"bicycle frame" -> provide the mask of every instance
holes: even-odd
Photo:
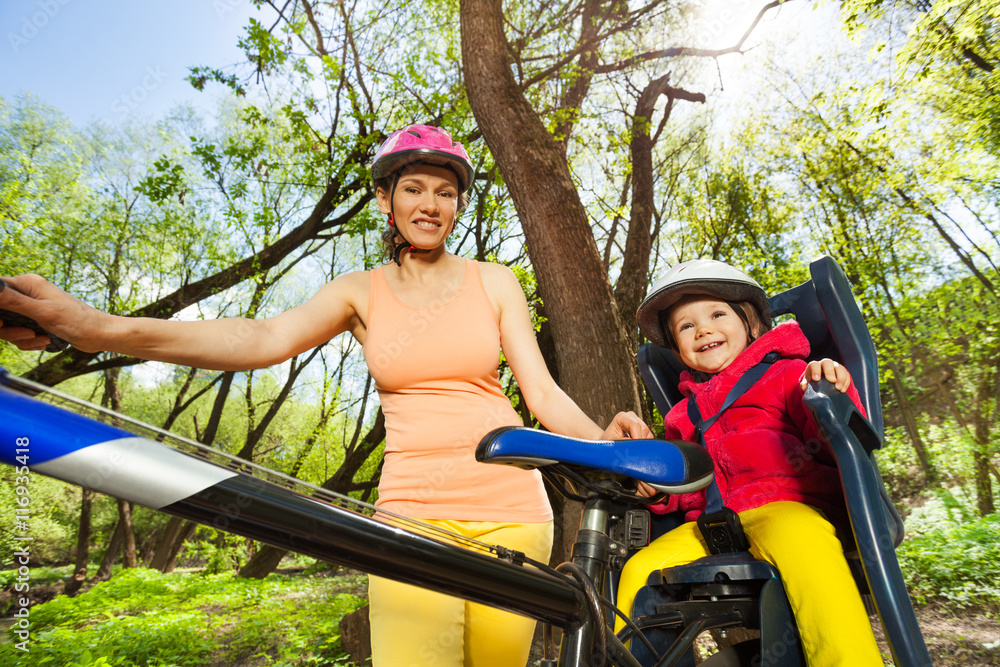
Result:
[[[610,632],[601,632],[596,624],[605,622],[601,614],[595,615],[584,591],[586,583],[519,563],[516,556],[502,551],[499,558],[398,527],[390,518],[376,518],[312,498],[300,492],[246,473],[247,463],[235,459],[225,467],[158,442],[25,395],[26,382],[0,371],[0,461],[17,466],[27,461],[30,470],[216,528],[335,564],[521,614],[564,630],[558,667],[580,667],[609,663],[594,654],[595,635],[607,635],[608,653],[620,667],[639,667],[636,661]],[[587,503],[573,561],[600,590],[609,556],[620,551],[608,535],[609,508],[606,499],[594,498]],[[20,449],[15,443],[29,443]]]

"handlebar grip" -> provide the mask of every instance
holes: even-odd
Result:
[[[0,309],[0,322],[2,322],[4,327],[19,327],[28,328],[37,334],[47,336],[51,342],[44,348],[48,352],[58,352],[69,347],[69,343],[63,339],[50,333],[43,328],[33,319],[23,315],[4,309]],[[7,288],[18,292],[14,287],[0,280],[0,292]]]

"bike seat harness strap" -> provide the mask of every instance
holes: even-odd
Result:
[[[698,526],[709,548],[712,553],[733,553],[748,550],[750,545],[743,531],[737,514],[725,506],[715,478],[705,490],[706,499],[705,509],[698,519]],[[687,403],[688,416],[695,428],[694,437],[696,442],[707,449],[704,435],[720,416],[728,408],[762,378],[770,367],[781,356],[776,352],[771,352],[765,356],[761,362],[744,373],[729,392],[717,413],[707,419],[703,419],[694,396],[689,397]]]

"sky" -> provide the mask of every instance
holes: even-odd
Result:
[[[66,114],[75,125],[82,126],[96,120],[117,124],[132,117],[159,118],[179,103],[188,103],[209,114],[215,107],[214,99],[223,93],[222,86],[207,86],[208,93],[200,93],[185,81],[190,66],[201,65],[223,68],[245,60],[236,43],[250,17],[261,14],[249,0],[74,0],[3,0],[0,8],[0,96],[8,100],[21,93],[30,93]]]
[[[159,119],[179,103],[192,104],[206,120],[214,114],[217,98],[226,92],[219,84],[210,84],[203,93],[197,92],[185,79],[191,66],[205,65],[224,69],[246,60],[236,43],[250,17],[259,15],[270,26],[273,10],[257,10],[250,0],[3,0],[0,4],[0,95],[7,99],[28,92],[60,110],[79,128],[95,120],[115,124],[132,119]],[[695,18],[695,46],[718,47],[736,42],[765,0],[702,0],[707,9]],[[770,39],[787,40],[789,28],[801,38],[825,20],[813,2],[799,1],[770,12],[748,42],[748,46]],[[720,59],[721,82],[739,98],[740,69],[753,59],[751,54]]]

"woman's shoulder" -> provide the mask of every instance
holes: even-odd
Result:
[[[340,275],[333,279],[329,284],[334,284],[348,288],[362,287],[367,290],[374,270],[359,270]]]
[[[470,260],[477,266],[484,286],[487,292],[501,294],[516,289],[520,294],[521,290],[520,284],[515,274],[508,266],[494,262]]]
[[[321,289],[320,293],[345,301],[357,311],[361,309],[366,308],[370,291],[372,271],[360,270],[343,274],[330,281]]]
[[[510,268],[502,264],[491,262],[475,262],[479,269],[482,286],[493,307],[498,318],[502,319],[505,312],[525,312],[527,308],[526,300],[518,278]]]
[[[488,261],[468,260],[475,264],[485,279],[488,276],[502,280],[512,279],[516,280],[516,276],[508,266],[496,262]]]

